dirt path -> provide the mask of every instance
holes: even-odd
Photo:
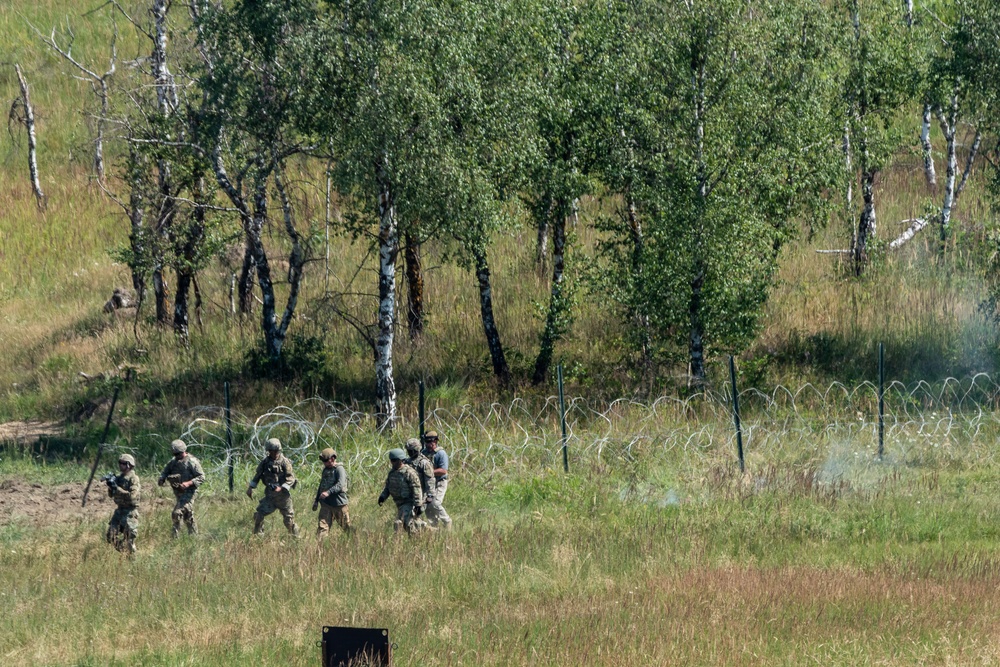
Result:
[[[85,483],[62,484],[49,486],[15,478],[0,481],[0,526],[18,523],[28,523],[36,527],[43,527],[61,523],[89,520],[106,520],[114,510],[114,503],[107,495],[105,485],[97,478],[91,486],[86,507],[81,507]],[[148,492],[149,484],[156,490],[155,479],[142,479],[143,490],[140,508],[148,510],[156,507],[173,505],[173,501],[162,492]]]

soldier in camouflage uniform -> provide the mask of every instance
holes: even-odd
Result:
[[[331,448],[326,448],[319,454],[324,466],[313,507],[313,511],[319,510],[317,537],[322,538],[327,536],[330,528],[335,521],[347,533],[351,532],[350,519],[347,506],[348,502],[347,494],[348,486],[347,476],[343,464],[337,462],[337,453]]]
[[[388,455],[392,468],[388,474],[384,488],[378,498],[378,503],[380,507],[390,495],[397,506],[397,513],[394,528],[397,532],[402,529],[411,534],[419,530],[419,525],[415,525],[414,517],[419,517],[423,510],[423,496],[420,480],[415,470],[404,463],[407,454],[401,449],[394,449],[389,451]]]
[[[130,555],[136,552],[135,544],[139,523],[138,503],[140,492],[139,478],[134,471],[135,461],[131,455],[123,454],[118,459],[120,474],[107,482],[109,495],[114,501],[117,507],[109,523],[106,536],[107,542],[120,551],[127,551]]]
[[[436,483],[433,473],[433,469],[430,460],[421,453],[420,439],[410,438],[405,442],[405,447],[408,458],[403,462],[415,470],[420,480],[424,503],[423,508],[424,514],[429,520],[432,511],[431,504]],[[422,519],[415,519],[415,523],[420,530],[427,526],[427,522]]]
[[[298,537],[299,531],[294,519],[294,510],[290,493],[296,482],[290,461],[281,454],[281,442],[276,438],[270,438],[264,447],[268,454],[259,464],[245,494],[252,499],[254,489],[261,480],[265,485],[265,495],[261,500],[254,515],[254,526],[253,531],[255,535],[262,535],[264,518],[277,510],[282,514],[285,526],[293,536]]]
[[[186,445],[183,441],[178,439],[171,442],[171,447],[174,458],[165,467],[158,480],[158,485],[163,486],[166,481],[170,483],[176,499],[175,506],[172,512],[173,538],[179,537],[182,518],[187,527],[189,534],[197,534],[196,522],[193,513],[193,498],[198,488],[205,480],[205,475],[199,460],[188,453]]]

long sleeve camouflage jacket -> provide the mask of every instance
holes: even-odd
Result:
[[[182,460],[173,459],[166,465],[159,479],[160,483],[169,480],[176,496],[188,493],[193,493],[205,480],[205,474],[199,460],[188,453]],[[192,486],[185,489],[178,489],[176,484],[192,481]]]
[[[287,491],[291,489],[296,482],[290,460],[280,454],[275,460],[267,456],[258,464],[255,474],[250,483],[250,488],[256,488],[259,482],[263,481],[267,494],[275,493],[274,487],[282,487]]]
[[[423,504],[423,498],[420,481],[417,473],[411,466],[403,465],[397,470],[391,470],[388,474],[384,488],[379,499],[383,501],[390,496],[398,507],[409,503],[418,504]]]
[[[115,478],[115,487],[109,487],[109,495],[120,509],[133,509],[137,507],[140,495],[140,484],[139,479],[134,470],[129,470],[125,475],[118,474]]]
[[[436,480],[434,476],[433,467],[429,459],[422,454],[418,454],[415,458],[408,458],[405,463],[413,468],[417,473],[421,483],[422,492],[425,497],[433,493],[436,487]]]

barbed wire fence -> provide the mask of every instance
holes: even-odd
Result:
[[[960,379],[950,378],[941,382],[891,383],[885,387],[885,459],[877,459],[878,389],[874,383],[778,386],[768,392],[750,388],[739,392],[749,475],[767,466],[811,466],[817,483],[835,483],[846,479],[858,486],[885,475],[886,466],[932,466],[956,461],[968,466],[994,464],[1000,430],[1000,383],[987,374]],[[598,466],[625,468],[638,479],[661,464],[674,467],[680,477],[704,475],[706,470],[735,463],[735,437],[729,392],[709,392],[684,398],[664,396],[648,401],[625,398],[603,402],[567,396],[566,415],[570,470]],[[355,480],[377,483],[386,473],[385,452],[419,431],[418,419],[402,417],[395,432],[377,434],[372,416],[350,405],[313,398],[288,406],[280,406],[256,417],[233,412],[234,445],[227,447],[223,407],[205,405],[184,413],[188,423],[181,434],[153,435],[165,444],[180,436],[202,460],[209,475],[226,475],[230,464],[248,465],[264,457],[263,443],[272,436],[281,438],[285,453],[298,465],[315,463],[315,453],[332,446]],[[493,479],[533,470],[560,469],[562,444],[558,397],[552,396],[543,401],[515,398],[509,402],[430,409],[425,416],[426,428],[439,431],[455,472]]]

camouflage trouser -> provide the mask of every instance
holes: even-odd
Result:
[[[180,534],[180,528],[182,520],[187,526],[189,534],[197,534],[197,528],[193,513],[193,504],[194,492],[189,493],[183,493],[176,495],[176,502],[171,515],[173,526],[173,536],[176,537]]]
[[[423,522],[419,521],[414,517],[413,510],[414,506],[412,502],[406,502],[397,505],[397,512],[396,519],[394,523],[394,529],[397,533],[402,529],[411,534],[419,531]]]
[[[254,515],[254,534],[258,535],[263,534],[263,521],[266,516],[276,511],[281,513],[285,526],[292,535],[298,536],[298,528],[294,520],[295,516],[291,496],[288,492],[274,493],[269,492],[262,498]]]
[[[326,536],[334,523],[338,524],[345,532],[350,532],[351,528],[349,514],[347,506],[329,506],[321,502],[319,505],[319,513],[317,533],[317,537],[322,538]]]
[[[139,515],[138,508],[123,508],[119,507],[115,511],[108,525],[106,536],[106,541],[120,551],[136,552],[135,542],[139,525]]]
[[[425,507],[425,516],[430,525],[435,527],[439,525],[446,528],[451,527],[452,521],[440,500],[435,493],[429,499]]]

